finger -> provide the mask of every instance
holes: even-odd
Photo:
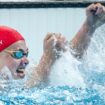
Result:
[[[86,10],[90,10],[94,9],[95,4],[92,4],[88,6]]]
[[[54,43],[56,40],[55,36],[53,34],[52,37],[50,37],[47,41],[48,44],[54,44]]]
[[[101,14],[103,12],[104,8],[104,6],[99,3],[98,3],[96,4],[95,4],[90,7],[89,8],[91,12],[95,15]]]
[[[58,41],[64,42],[65,38],[64,36],[63,38],[62,34],[60,37],[59,35]]]
[[[65,37],[63,37],[62,36],[61,41],[63,41],[63,43],[67,44],[67,41]]]
[[[55,36],[58,40],[61,36],[61,34],[60,33],[56,33]]]
[[[65,42],[66,38],[62,35],[59,33],[58,40],[64,42]]]
[[[86,9],[87,13],[92,13],[94,15],[96,12],[97,8],[95,4],[92,4]]]
[[[62,36],[59,36],[61,37],[57,40],[57,44],[58,43],[61,45],[66,43],[66,38]]]
[[[104,6],[100,3],[96,3],[95,5],[100,6]]]
[[[98,7],[94,5],[91,9],[90,7],[90,11],[94,16],[96,14]]]
[[[104,12],[104,6],[103,6],[99,4],[97,5],[96,6],[97,9],[95,15],[99,15]]]
[[[52,33],[47,33],[47,35],[44,40],[48,40],[52,35]]]

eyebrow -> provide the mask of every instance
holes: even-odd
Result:
[[[24,51],[25,53],[27,51],[28,53],[29,49],[28,48],[25,50],[21,48],[16,48],[18,49],[11,49],[11,51],[18,51],[20,49]]]

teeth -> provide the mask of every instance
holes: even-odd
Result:
[[[24,71],[24,69],[19,69],[19,71]]]
[[[21,72],[22,74],[24,71],[24,69],[18,69],[16,70],[18,74],[19,73]]]

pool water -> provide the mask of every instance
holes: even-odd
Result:
[[[13,88],[9,88],[4,91],[0,92],[0,105],[105,105],[105,101],[99,92],[95,89],[88,88],[84,89],[78,88],[67,86],[60,86],[50,87],[50,86],[43,89],[35,88],[28,89],[18,88],[20,87],[16,88],[17,87]],[[104,93],[103,95],[105,95]]]
[[[102,28],[98,29],[95,33],[91,43],[88,49],[86,54],[85,54],[83,59],[79,61],[74,58],[67,52],[63,54],[62,55],[62,56],[55,64],[52,68],[49,78],[49,85],[44,87],[35,87],[28,89],[24,88],[22,85],[22,80],[20,81],[8,81],[4,87],[4,88],[0,90],[0,105],[105,105],[105,59],[105,34],[104,36],[105,31],[102,29],[104,29],[104,25],[103,24]]]

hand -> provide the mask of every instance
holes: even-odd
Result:
[[[94,28],[95,29],[105,23],[105,7],[99,3],[95,4],[91,4],[86,10],[87,20],[87,22],[90,28]]]
[[[67,42],[65,38],[60,34],[50,33],[49,32],[44,40],[44,53],[48,56],[53,58],[57,58],[55,57],[57,56],[58,52],[62,51],[66,51],[65,45]]]

